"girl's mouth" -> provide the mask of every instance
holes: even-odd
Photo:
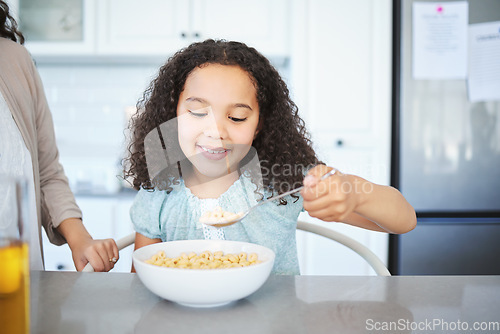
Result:
[[[202,155],[206,158],[212,160],[220,160],[225,158],[230,150],[222,147],[209,147],[197,145],[198,146],[196,146]]]

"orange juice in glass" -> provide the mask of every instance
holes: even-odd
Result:
[[[4,198],[0,198],[0,326],[2,333],[16,334],[19,333],[29,333],[30,328],[29,309],[30,301],[29,290],[29,253],[28,244],[25,238],[25,222],[23,218],[24,204],[24,192],[21,183],[11,178],[0,175],[0,195]]]

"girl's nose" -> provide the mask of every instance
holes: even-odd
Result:
[[[211,138],[216,139],[225,139],[227,136],[227,132],[226,128],[224,124],[224,120],[219,119],[215,118],[216,119],[211,119],[204,131],[204,135]]]

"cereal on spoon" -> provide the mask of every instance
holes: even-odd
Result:
[[[200,217],[199,221],[204,224],[209,225],[222,224],[226,222],[232,222],[238,220],[243,214],[243,212],[236,213],[225,211],[219,206],[212,211],[207,211]]]

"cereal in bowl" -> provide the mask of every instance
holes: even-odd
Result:
[[[196,269],[223,269],[228,268],[243,267],[261,263],[256,253],[247,254],[246,252],[241,252],[238,254],[233,254],[229,253],[225,254],[221,251],[212,252],[208,251],[204,251],[198,255],[194,251],[188,254],[184,253],[177,257],[173,258],[166,257],[165,252],[164,251],[160,251],[144,262],[159,266],[173,268]]]

